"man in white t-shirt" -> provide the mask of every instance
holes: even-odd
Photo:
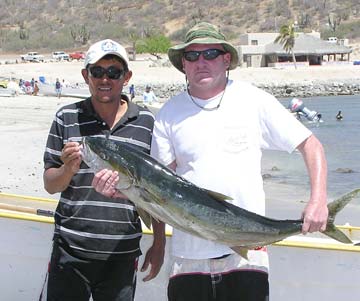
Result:
[[[147,85],[145,90],[143,94],[143,103],[146,104],[150,105],[154,102],[157,101],[157,97],[156,96],[149,85]]]
[[[262,149],[273,149],[291,152],[298,149],[302,155],[309,174],[311,185],[310,199],[303,212],[303,233],[325,230],[328,213],[327,207],[326,180],[327,167],[322,145],[312,133],[292,116],[273,96],[247,83],[233,81],[229,79],[229,70],[236,69],[238,62],[238,55],[236,50],[225,38],[216,25],[202,22],[196,25],[188,31],[184,43],[170,48],[168,53],[170,61],[178,70],[186,75],[187,90],[172,98],[164,105],[157,115],[152,140],[151,155],[174,170],[179,175],[199,186],[231,197],[233,204],[259,214],[265,215],[265,197],[261,172],[261,161]],[[174,258],[168,289],[168,297],[170,301],[180,300],[195,301],[210,300],[269,300],[268,267],[268,256],[266,247],[249,251],[247,259],[243,258],[228,247],[174,229],[172,240],[172,254]]]

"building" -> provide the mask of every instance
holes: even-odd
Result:
[[[273,43],[279,33],[248,33],[240,36],[240,44],[237,48],[239,53],[239,64],[243,67],[276,67],[289,65],[293,66],[292,59],[292,54],[285,51],[280,43]],[[351,48],[346,46],[320,39],[320,33],[316,32],[310,33],[296,33],[295,44],[293,49],[298,67],[301,66],[349,63],[350,58]]]

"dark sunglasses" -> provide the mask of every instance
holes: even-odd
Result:
[[[93,66],[88,68],[89,71],[91,76],[98,79],[102,78],[105,74],[107,75],[109,79],[116,80],[120,79],[121,78],[126,74],[125,70],[117,68],[118,67],[111,66],[108,68],[106,68],[106,69],[100,66]]]
[[[224,55],[226,52],[223,51],[218,49],[206,49],[208,50],[198,51],[185,51],[183,54],[184,59],[188,61],[193,62],[198,60],[201,54],[203,55],[204,59],[208,60],[212,60],[216,58],[220,55]]]

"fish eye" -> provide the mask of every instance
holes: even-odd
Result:
[[[99,154],[100,158],[104,160],[108,160],[109,158],[106,154],[102,152],[102,153]]]

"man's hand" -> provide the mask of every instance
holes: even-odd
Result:
[[[78,142],[69,142],[65,144],[62,150],[60,158],[63,163],[59,168],[55,168],[55,167],[47,169],[44,172],[43,179],[44,177],[44,186],[47,192],[51,194],[64,191],[68,186],[71,181],[72,177],[79,171],[81,162],[82,162],[81,147]]]
[[[165,247],[165,242],[162,244],[154,244],[150,247],[146,253],[145,259],[143,264],[141,268],[141,272],[145,272],[149,267],[149,265],[151,266],[150,271],[147,276],[146,275],[143,279],[144,282],[149,281],[156,277],[158,274],[160,270],[164,260]]]
[[[116,198],[123,198],[127,199],[127,197],[116,189],[117,184],[119,183],[119,179],[118,172],[116,171],[112,171],[107,169],[103,169],[95,174],[94,179],[93,177],[92,185],[96,191],[102,194],[107,197]]]
[[[305,208],[302,215],[303,219],[303,223],[302,232],[303,234],[315,232],[319,231],[322,232],[326,230],[328,215],[328,211],[327,204],[323,202],[320,203],[315,201],[310,200],[308,204]]]
[[[60,158],[64,164],[64,167],[65,171],[74,174],[76,174],[79,170],[82,159],[81,151],[80,150],[81,148],[78,142],[67,142],[62,150],[61,156]]]

